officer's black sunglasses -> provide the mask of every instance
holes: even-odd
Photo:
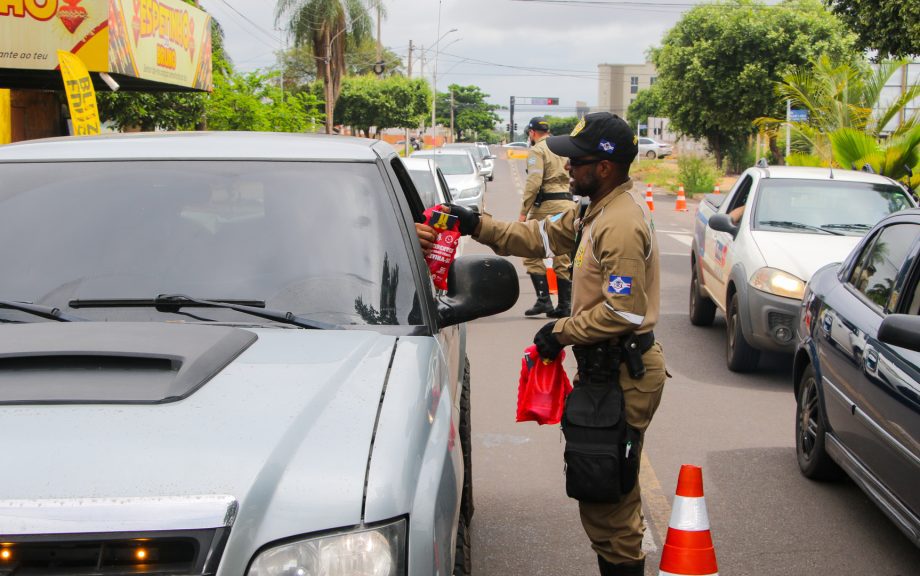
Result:
[[[591,157],[576,157],[572,158],[569,158],[569,165],[573,167],[577,167],[582,166],[598,163],[606,159],[601,158]]]

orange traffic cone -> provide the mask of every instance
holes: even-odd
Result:
[[[710,526],[703,493],[702,472],[700,467],[689,465],[682,465],[680,472],[665,544],[663,548],[658,576],[693,575],[718,576],[718,569],[710,531]]]
[[[552,259],[545,259],[544,261],[547,271],[547,281],[549,292],[552,294],[557,294],[558,290],[557,283],[557,278],[555,272],[553,268],[553,263]]]
[[[652,186],[648,182],[646,192],[646,201],[650,212],[654,212],[654,201],[652,193]]]
[[[688,211],[686,199],[683,185],[681,183],[678,190],[677,197],[675,208],[676,211]]]
[[[720,194],[720,188],[718,183],[716,183],[714,187],[713,193],[716,194]]]

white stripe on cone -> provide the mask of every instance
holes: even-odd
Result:
[[[688,531],[702,531],[710,529],[710,525],[704,497],[691,497],[675,496],[671,516],[669,523],[669,527],[679,530]]]

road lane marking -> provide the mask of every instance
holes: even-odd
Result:
[[[691,234],[685,234],[667,233],[669,237],[682,243],[689,247],[692,245],[692,241],[693,237]]]
[[[670,515],[670,506],[662,491],[660,483],[645,452],[641,456],[639,479],[641,487],[643,504],[647,512],[646,523],[651,525],[659,543],[667,533]],[[646,549],[645,536],[649,536],[647,531],[643,539],[643,548]],[[654,540],[651,545],[656,545]]]

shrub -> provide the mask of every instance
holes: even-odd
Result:
[[[721,176],[721,172],[717,168],[712,160],[704,156],[684,154],[678,160],[678,174],[680,182],[684,185],[686,193],[690,194],[703,193],[707,193],[712,191],[717,180]]]

